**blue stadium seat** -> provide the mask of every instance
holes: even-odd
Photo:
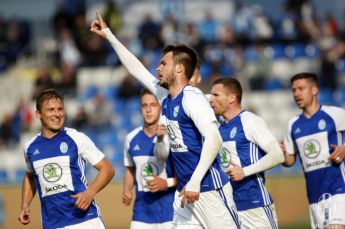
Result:
[[[6,171],[1,169],[0,172],[0,184],[3,184],[8,182],[7,172]]]
[[[285,48],[285,52],[286,56],[292,59],[307,57],[306,50],[306,46],[304,44],[300,43],[294,43],[296,44],[289,45]]]
[[[282,80],[276,79],[267,79],[269,80],[265,80],[264,85],[264,89],[267,91],[272,91],[284,89],[286,88],[283,82],[280,81]]]
[[[271,46],[266,47],[265,54],[268,58],[275,59],[275,60],[278,59],[286,58],[285,49],[284,45],[279,44],[275,44]]]
[[[319,91],[318,98],[320,103],[326,105],[335,105],[335,101],[333,97],[333,91],[329,89],[320,89]]]
[[[345,57],[344,57],[340,59],[339,59],[336,64],[336,70],[341,73],[345,73]]]

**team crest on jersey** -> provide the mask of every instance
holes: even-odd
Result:
[[[173,116],[174,117],[176,118],[178,114],[179,110],[179,106],[175,106],[177,107],[174,107]]]
[[[43,177],[49,182],[55,182],[59,180],[61,178],[62,174],[62,169],[58,164],[54,163],[50,163],[46,165],[45,165],[43,169]]]
[[[66,153],[68,150],[68,146],[66,142],[61,142],[60,145],[60,150],[62,153]]]
[[[320,130],[324,130],[326,126],[326,121],[323,119],[321,119],[318,123],[318,127]]]
[[[230,133],[230,138],[234,138],[236,135],[237,131],[237,127],[233,127]]]
[[[141,174],[143,178],[147,181],[152,180],[153,178],[153,176],[157,176],[158,174],[158,170],[156,165],[150,162],[147,162],[149,163],[145,163],[142,167],[141,170]]]
[[[304,144],[304,153],[307,158],[313,159],[317,157],[320,153],[320,147],[321,149],[319,142],[318,142],[315,140],[312,139],[308,141]]]
[[[222,147],[219,153],[220,157],[221,164],[222,170],[226,172],[230,167],[230,162],[229,162],[231,159],[231,155],[229,151],[224,147]]]

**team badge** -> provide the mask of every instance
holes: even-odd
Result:
[[[50,164],[45,165],[43,169],[43,177],[44,177],[46,181],[51,182],[55,182],[59,180],[61,178],[62,174],[62,169],[58,164],[54,163],[50,163]]]
[[[326,123],[324,119],[321,119],[318,123],[318,127],[320,130],[324,130],[326,126]]]
[[[176,118],[178,114],[179,110],[179,106],[175,106],[177,107],[174,107],[173,116],[174,117]]]
[[[236,135],[237,131],[237,127],[236,127],[232,128],[232,129],[230,133],[230,138],[234,138]]]
[[[68,150],[68,146],[66,142],[61,142],[60,145],[60,150],[62,153],[66,153]]]
[[[317,157],[320,153],[320,147],[321,149],[319,142],[318,142],[315,140],[312,139],[308,141],[304,144],[304,153],[307,158],[313,159]]]
[[[149,181],[153,179],[153,176],[157,176],[158,174],[158,170],[156,165],[150,162],[147,162],[149,163],[145,163],[142,167],[141,170],[141,174],[143,178],[147,181]]]
[[[319,199],[317,204],[317,208],[321,217],[323,217],[322,221],[323,221],[325,225],[326,223],[328,226],[329,220],[333,218],[334,214],[337,210],[337,204],[330,193],[324,193]],[[323,228],[324,225],[317,225],[318,228]]]

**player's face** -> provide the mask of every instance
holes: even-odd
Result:
[[[211,91],[210,103],[212,108],[213,108],[215,114],[218,115],[224,115],[228,109],[230,104],[230,97],[227,91],[222,84],[215,84],[217,85],[213,85]]]
[[[60,131],[64,123],[65,117],[64,105],[62,101],[61,100],[56,98],[54,98],[47,100],[43,101],[40,111],[36,111],[36,117],[40,119],[41,120],[42,128],[42,132],[45,133],[50,134],[54,134]]]
[[[175,81],[174,69],[174,65],[173,56],[172,52],[167,52],[162,58],[159,65],[156,70],[157,72],[158,77],[160,81],[159,80],[159,85],[163,87],[168,89]]]
[[[313,103],[316,98],[318,90],[316,86],[311,83],[306,79],[298,79],[293,82],[292,87],[292,91],[294,99],[297,105],[300,109],[305,109]]]
[[[156,124],[158,121],[160,116],[161,108],[161,107],[155,96],[154,96],[150,94],[146,94],[142,96],[141,101],[141,111],[144,121],[145,124],[148,125]]]

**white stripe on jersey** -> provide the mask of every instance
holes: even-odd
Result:
[[[80,168],[81,174],[82,172],[82,176],[81,179],[86,188],[87,188],[87,180],[85,174],[85,163],[83,159],[79,157],[78,160],[78,164]]]
[[[213,182],[214,187],[217,189],[221,188],[220,176],[217,170],[216,170],[212,167],[211,166],[210,171]]]
[[[261,175],[262,174],[257,174],[256,177],[257,175],[257,180],[259,184],[261,191],[264,202],[265,205],[269,205],[270,203],[270,199],[267,191],[263,183],[263,179]]]

